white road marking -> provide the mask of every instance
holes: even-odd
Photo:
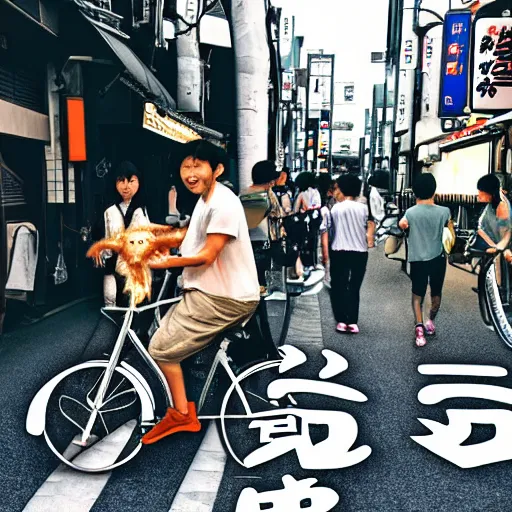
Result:
[[[88,512],[93,506],[111,476],[111,472],[97,474],[85,473],[74,470],[62,463],[47,479],[24,508],[23,512],[53,512],[57,511],[76,512]],[[99,463],[103,466],[112,464],[121,452],[126,442],[117,442],[121,439],[129,438],[136,423],[132,421],[124,425],[89,449],[76,457],[75,461],[77,465],[84,467],[97,467]],[[78,447],[74,445],[68,447],[69,452],[77,451]]]
[[[176,495],[169,512],[212,512],[222,478],[226,462],[227,456],[220,439],[216,423],[211,421],[204,439]]]

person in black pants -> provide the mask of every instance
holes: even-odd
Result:
[[[342,175],[336,181],[334,192],[337,202],[330,212],[332,225],[331,258],[331,301],[334,315],[337,323],[336,330],[343,333],[358,333],[360,290],[365,275],[368,258],[368,249],[374,246],[373,234],[375,229],[373,223],[369,218],[368,205],[356,201],[361,191],[361,182],[358,177],[351,175]]]

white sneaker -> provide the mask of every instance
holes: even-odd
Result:
[[[288,296],[284,293],[279,291],[274,291],[272,294],[265,298],[266,301],[286,301],[287,297]]]

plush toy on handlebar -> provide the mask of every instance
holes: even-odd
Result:
[[[169,252],[170,249],[178,247],[183,237],[178,235],[178,231],[169,226],[150,225],[127,230],[111,238],[102,240],[92,245],[87,253],[87,257],[93,258],[97,266],[103,266],[102,251],[111,250],[119,254],[118,272],[127,279],[123,293],[130,294],[132,306],[140,304],[146,298],[151,299],[151,272],[149,264],[151,260]]]

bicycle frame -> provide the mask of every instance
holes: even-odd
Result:
[[[135,333],[130,327],[135,313],[140,313],[144,311],[157,308],[163,305],[175,303],[181,300],[181,297],[156,302],[156,303],[137,308],[132,305],[128,308],[118,307],[105,307],[101,309],[102,314],[112,321],[114,321],[106,312],[125,312],[123,323],[115,343],[114,347],[104,374],[102,378],[95,397],[91,404],[92,412],[80,440],[75,440],[74,443],[81,446],[86,446],[90,438],[91,431],[97,418],[98,413],[103,405],[106,391],[119,360],[123,348],[127,337],[128,336],[143,359],[146,364],[154,371],[164,391],[166,405],[172,407],[172,397],[165,377],[158,366],[145,349]]]

